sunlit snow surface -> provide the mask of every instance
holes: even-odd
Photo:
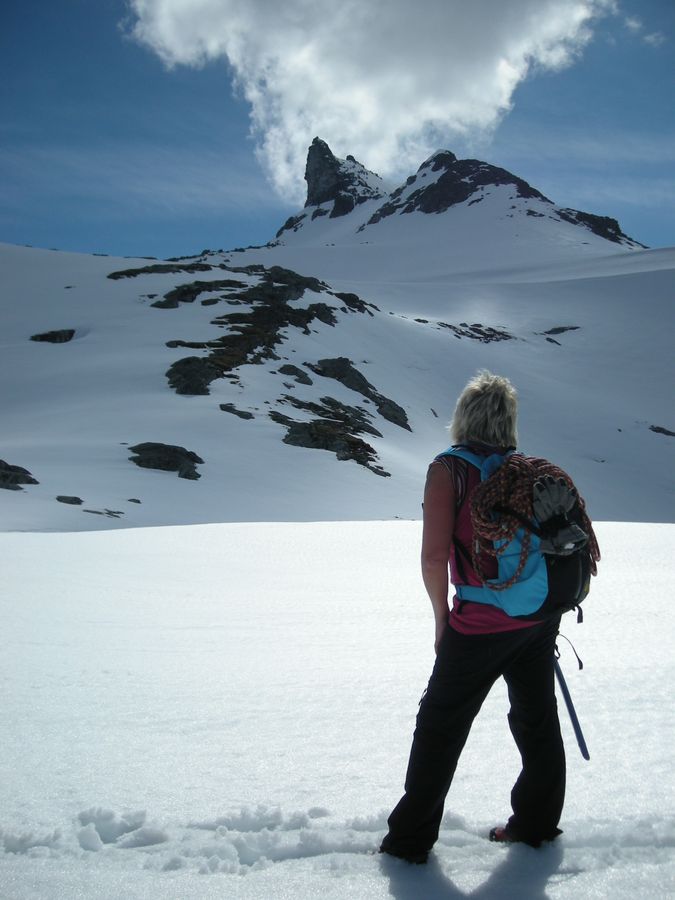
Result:
[[[486,840],[489,827],[504,821],[519,762],[507,727],[505,690],[497,684],[476,722],[453,784],[439,841],[428,867],[413,867],[372,854],[384,832],[386,815],[400,794],[416,707],[432,664],[432,619],[418,573],[419,521],[376,523],[225,524],[91,533],[0,534],[3,561],[0,754],[0,897],[5,898],[317,898],[610,898],[669,897],[675,889],[675,795],[672,778],[673,718],[672,577],[675,525],[598,524],[603,558],[581,627],[569,615],[563,625],[585,664],[583,673],[563,641],[562,663],[592,755],[588,764],[579,755],[566,712],[560,709],[568,752],[568,793],[559,842],[543,849],[497,847]]]
[[[573,225],[510,212],[516,202],[500,194],[497,212],[485,202],[438,216],[418,213],[390,217],[358,234],[352,217],[320,218],[278,246],[205,256],[213,268],[205,273],[144,274],[112,281],[109,273],[148,265],[148,260],[115,259],[0,245],[0,460],[29,470],[39,483],[0,496],[0,531],[72,531],[223,522],[407,519],[418,517],[421,485],[428,461],[449,442],[444,430],[462,385],[482,366],[511,377],[520,394],[519,444],[526,453],[551,459],[571,473],[595,518],[614,521],[670,522],[674,510],[672,410],[675,249],[629,251]],[[210,383],[208,395],[178,396],[168,384],[166,372],[176,360],[209,351],[166,346],[177,340],[199,343],[225,335],[213,318],[234,309],[218,290],[209,297],[171,309],[154,309],[152,300],[181,285],[224,278],[220,266],[280,266],[324,280],[336,292],[353,292],[376,308],[367,313],[335,311],[335,326],[316,320],[308,330],[288,325],[272,359],[240,365],[237,380],[222,378]],[[353,461],[339,461],[333,452],[283,444],[285,429],[268,414],[281,412],[300,422],[312,416],[289,405],[288,398],[311,404],[326,398],[362,409],[381,436],[366,435],[389,478],[380,477]],[[404,408],[411,431],[388,421],[359,393],[308,368],[323,358],[348,357],[377,390]],[[183,446],[203,459],[196,482],[130,463],[130,447],[147,441]],[[485,343],[451,331],[462,323],[506,330],[512,339]],[[32,335],[65,328],[76,330],[70,343],[31,342]],[[306,290],[296,308],[320,301],[339,308],[335,295]],[[290,363],[312,375],[312,384],[297,383],[279,370]],[[253,417],[245,421],[220,409],[222,403]],[[251,287],[259,276],[239,273],[235,276]],[[81,506],[56,501],[59,496],[81,498]]]

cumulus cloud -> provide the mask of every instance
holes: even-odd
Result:
[[[591,38],[594,19],[616,10],[615,0],[449,0],[339,0],[169,0],[131,0],[134,37],[157,53],[167,65],[199,66],[216,59],[227,59],[236,85],[251,106],[251,121],[259,156],[277,190],[287,199],[302,203],[306,191],[302,177],[307,146],[319,134],[340,157],[350,153],[385,177],[407,173],[437,147],[488,136],[511,107],[515,89],[534,69],[558,70],[573,63]]]

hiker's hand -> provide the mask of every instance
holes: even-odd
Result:
[[[575,489],[569,486],[563,478],[554,479],[551,475],[547,475],[535,482],[533,493],[533,511],[540,524],[556,516],[565,515],[572,509],[577,500],[577,493]]]
[[[438,653],[439,647],[446,630],[449,626],[447,620],[441,621],[436,621],[435,634],[434,650],[437,655]]]

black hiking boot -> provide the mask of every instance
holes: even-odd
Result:
[[[534,848],[539,848],[542,843],[552,841],[562,833],[562,830],[556,828],[552,834],[538,839],[527,838],[507,824],[507,825],[492,828],[489,833],[489,840],[493,842],[510,844],[511,843],[524,843]]]
[[[427,863],[429,854],[429,850],[413,850],[409,849],[405,850],[396,848],[391,842],[388,842],[386,836],[380,847],[379,852],[405,861],[411,864],[418,865],[422,865]]]

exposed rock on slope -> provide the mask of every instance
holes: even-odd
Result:
[[[60,329],[32,335],[30,339],[36,342],[65,343],[71,341],[75,334],[75,329]]]
[[[287,429],[283,442],[291,445],[334,452],[339,460],[351,460],[382,476],[390,476],[377,462],[377,454],[372,446],[357,436],[363,432],[379,437],[383,436],[371,424],[372,415],[365,410],[342,403],[330,397],[322,397],[319,403],[302,401],[297,398],[286,395],[282,401],[290,404],[296,409],[319,417],[308,421],[299,421],[275,410],[269,413],[270,418],[278,424],[284,425]]]
[[[627,244],[644,247],[623,233],[617,220],[609,217],[596,215],[568,208],[558,208],[556,212],[559,218],[570,223],[584,226],[596,235],[618,244]]]
[[[652,432],[675,437],[675,432],[662,426],[650,425],[649,427]]]
[[[145,274],[173,274],[185,272],[189,273],[204,272],[210,271],[213,267],[209,264],[197,262],[191,262],[183,264],[166,262],[168,263],[159,263],[136,268],[121,270],[108,274],[109,279],[116,280],[135,277]]]
[[[10,464],[0,459],[0,488],[15,491],[22,490],[22,485],[29,484],[35,485],[39,483],[31,474],[28,470],[19,466]]]
[[[156,469],[167,471],[177,471],[178,477],[196,481],[202,476],[196,471],[196,465],[205,462],[197,454],[182,447],[154,442],[146,442],[128,448],[135,455],[129,458],[133,462],[140,467]]]
[[[372,384],[356,369],[348,358],[344,357],[321,359],[315,364],[306,363],[307,367],[319,375],[337,380],[348,388],[361,394],[372,401],[383,418],[409,431],[411,430],[405,411],[397,403],[378,392]]]
[[[166,373],[171,386],[177,393],[189,395],[208,394],[210,382],[222,377],[236,378],[236,369],[245,364],[259,364],[266,360],[279,358],[275,349],[285,341],[284,330],[291,326],[309,335],[309,326],[316,320],[330,326],[336,325],[339,314],[349,314],[353,312],[372,314],[372,307],[353,294],[331,292],[324,283],[315,278],[303,276],[289,270],[276,266],[262,271],[260,283],[250,286],[242,285],[240,290],[227,292],[220,299],[252,307],[247,311],[226,313],[212,320],[211,324],[228,329],[228,334],[205,341],[189,341],[178,339],[167,342],[167,346],[209,350],[208,357],[189,356],[174,362]],[[164,297],[191,296],[196,292],[220,290],[220,281],[179,286]],[[321,301],[309,303],[306,307],[297,305],[307,290],[336,298],[338,306]]]

